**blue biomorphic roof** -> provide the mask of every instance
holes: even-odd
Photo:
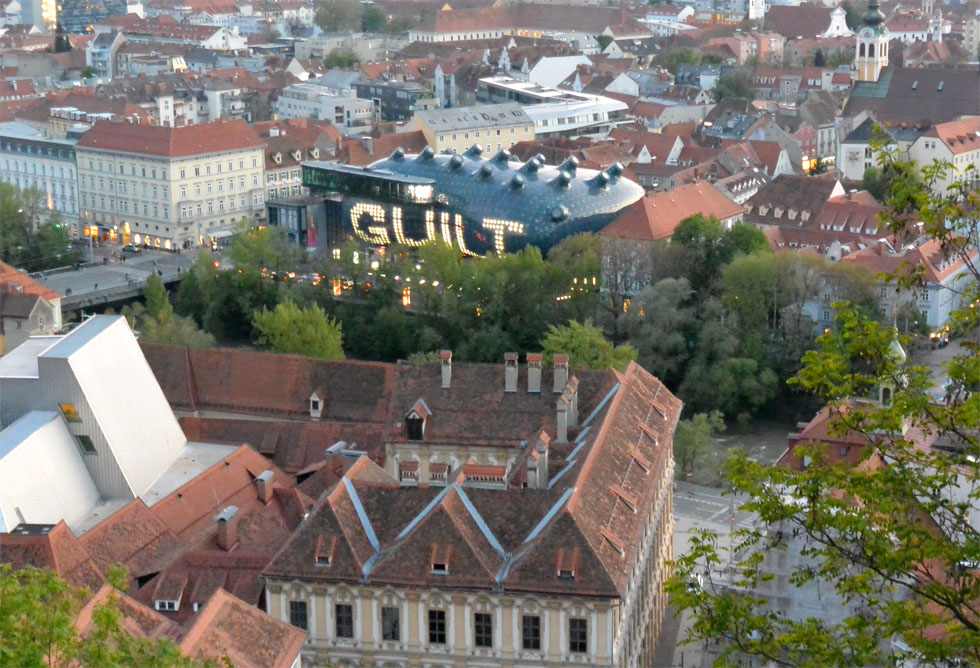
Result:
[[[527,241],[542,246],[548,246],[571,234],[584,231],[596,232],[610,222],[617,213],[642,197],[644,192],[641,186],[622,176],[622,166],[618,164],[602,171],[580,168],[573,157],[559,165],[547,165],[540,154],[523,164],[505,149],[485,160],[482,150],[476,146],[462,154],[437,154],[430,147],[417,155],[407,155],[398,149],[390,156],[371,165],[371,170],[384,170],[398,175],[432,179],[436,196],[471,222],[487,218],[515,221],[524,224]]]

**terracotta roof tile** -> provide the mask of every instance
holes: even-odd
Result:
[[[604,237],[642,241],[651,241],[671,238],[675,228],[685,219],[696,214],[711,216],[723,221],[744,214],[742,206],[729,199],[707,181],[677,187],[671,191],[651,193],[629,207],[599,233]]]
[[[244,120],[223,120],[212,123],[178,127],[156,126],[108,121],[99,121],[77,143],[77,148],[171,157],[179,157],[263,147],[265,143]]]

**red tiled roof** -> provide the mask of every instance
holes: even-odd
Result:
[[[683,220],[697,214],[714,217],[722,221],[741,215],[744,211],[742,206],[729,199],[709,183],[699,182],[681,186],[670,191],[651,193],[629,207],[599,233],[604,237],[640,241],[651,241],[671,238],[674,230]]]
[[[101,121],[95,124],[78,142],[77,148],[110,151],[167,157],[179,157],[263,147],[264,143],[252,128],[243,120],[223,120],[212,123],[179,127],[153,126]]]
[[[299,655],[307,634],[302,630],[273,618],[260,610],[233,596],[222,589],[218,589],[198,614],[180,645],[182,652],[191,658],[218,660],[227,657],[236,668],[291,668]]]
[[[62,296],[42,283],[32,278],[26,274],[5,263],[0,260],[0,286],[7,286],[12,287],[14,291],[29,295],[34,295],[42,298],[48,301],[60,300]]]
[[[14,533],[0,534],[0,563],[9,563],[15,571],[28,566],[51,569],[72,586],[81,588],[98,589],[104,581],[104,571],[94,562],[85,548],[76,538],[64,521],[60,521],[44,534],[24,534]]]
[[[796,6],[773,6],[765,13],[765,27],[791,40],[799,37],[808,38],[815,37],[828,29],[830,25],[832,8],[814,4],[804,4]]]
[[[939,139],[953,154],[957,154],[977,150],[980,146],[980,117],[973,117],[962,120],[943,123],[933,126],[923,136]]]

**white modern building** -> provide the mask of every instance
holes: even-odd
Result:
[[[69,219],[76,219],[79,214],[79,203],[76,183],[75,140],[49,138],[32,126],[16,121],[0,123],[0,180],[23,190],[34,188],[41,192],[47,209],[59,212]]]
[[[0,360],[0,533],[20,524],[56,524],[63,519],[78,536],[137,497],[150,506],[236,450],[234,446],[188,443],[128,324],[122,316],[94,316],[65,336],[32,337]]]
[[[504,76],[482,78],[478,84],[477,99],[483,102],[492,103],[516,102],[524,105],[524,112],[534,121],[536,138],[571,136],[606,132],[617,125],[628,122],[627,114],[628,106],[624,102],[603,96],[550,88]]]
[[[304,82],[289,86],[283,90],[278,99],[277,110],[280,119],[308,118],[327,121],[335,125],[343,135],[369,131],[374,115],[374,106],[371,100],[358,98],[354,89],[339,89],[310,82]]]

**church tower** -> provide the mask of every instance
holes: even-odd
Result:
[[[747,17],[749,21],[759,21],[761,22],[765,15],[765,4],[764,0],[748,0],[748,8]]]
[[[863,25],[857,34],[856,45],[856,65],[858,81],[877,81],[881,70],[888,65],[889,30],[884,26],[884,18],[879,9],[878,0],[869,0],[868,11],[863,18]]]

